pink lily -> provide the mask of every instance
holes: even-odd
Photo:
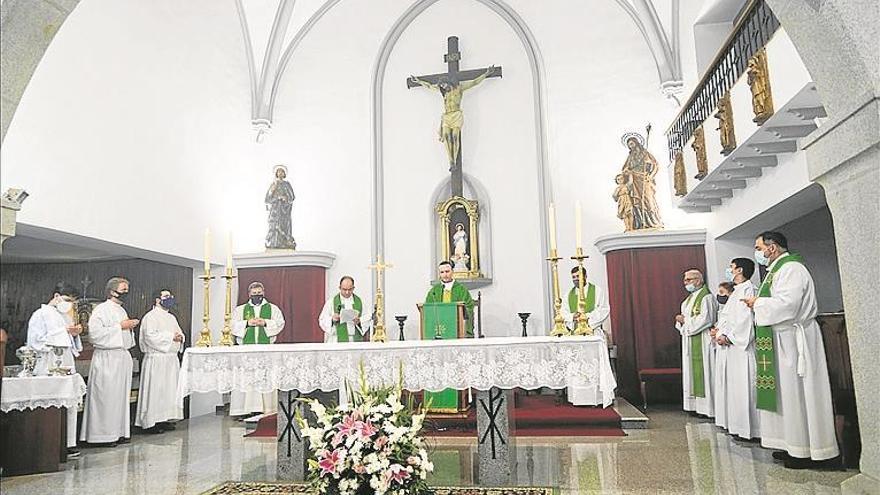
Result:
[[[338,449],[331,452],[324,450],[321,455],[318,464],[321,470],[320,476],[327,474],[334,474],[340,461],[340,453]]]
[[[404,467],[398,464],[392,464],[389,468],[391,475],[391,479],[399,484],[401,484],[410,477],[410,473],[406,471]]]

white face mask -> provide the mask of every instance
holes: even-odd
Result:
[[[73,308],[73,302],[69,301],[62,300],[56,304],[56,308],[60,313],[65,314],[69,313]]]

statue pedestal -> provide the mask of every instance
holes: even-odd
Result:
[[[324,335],[316,322],[326,298],[326,270],[334,264],[335,254],[319,251],[272,250],[262,253],[249,253],[234,256],[238,279],[238,291],[237,304],[242,304],[248,299],[248,285],[257,281],[263,283],[267,300],[279,307],[285,318],[285,327],[276,339],[276,343],[309,342],[323,342]]]
[[[674,316],[680,312],[680,305],[687,295],[682,282],[683,272],[695,267],[705,273],[706,262],[704,245],[706,240],[706,230],[694,230],[667,230],[623,233],[603,236],[597,239],[595,244],[606,260],[610,313],[613,341],[617,347],[618,394],[625,397],[632,403],[642,404],[639,376],[639,371],[660,368],[681,368],[681,338],[674,326]],[[663,394],[663,398],[670,401],[680,400],[682,389],[669,387]]]

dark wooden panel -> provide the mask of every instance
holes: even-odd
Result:
[[[143,259],[126,259],[94,262],[23,264],[3,264],[0,282],[0,324],[9,334],[5,361],[9,364],[18,364],[14,351],[26,342],[27,324],[31,314],[50,298],[55,284],[60,281],[65,281],[77,287],[84,296],[104,301],[104,287],[107,280],[114,276],[123,276],[131,281],[130,295],[124,306],[132,318],[141,318],[152,305],[151,292],[161,288],[168,288],[176,295],[177,307],[174,311],[185,334],[190,335],[192,308],[192,269]],[[139,358],[140,351],[137,347],[131,351],[134,357]],[[82,357],[87,359],[89,352]]]
[[[66,459],[66,409],[53,407],[21,411],[12,411],[8,413],[0,413],[0,465],[5,476],[59,471],[60,463]]]

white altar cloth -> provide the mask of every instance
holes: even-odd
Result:
[[[0,397],[0,411],[5,413],[17,410],[22,411],[31,409],[55,407],[77,408],[86,392],[86,385],[82,377],[78,374],[63,376],[3,377],[2,392],[2,397]]]
[[[194,392],[269,391],[275,390],[309,392],[319,389],[326,391],[337,390],[344,379],[356,387],[359,364],[363,364],[369,384],[396,384],[402,364],[404,389],[412,391],[439,391],[446,388],[487,390],[493,387],[535,389],[542,387],[561,389],[572,385],[589,387],[596,390],[594,404],[607,406],[612,403],[616,382],[612,373],[605,343],[599,336],[583,337],[528,337],[351,343],[281,344],[199,348],[188,348],[184,354],[177,390],[180,399]]]

